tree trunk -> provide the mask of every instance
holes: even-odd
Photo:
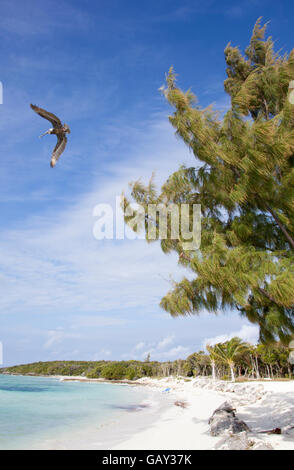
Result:
[[[267,373],[269,380],[271,378],[269,366],[267,365],[266,364]]]
[[[259,379],[260,379],[260,375],[259,371],[258,360],[257,356],[255,356],[256,372],[256,378]]]
[[[235,382],[234,366],[233,364],[229,364],[231,374],[231,378],[232,382]]]
[[[212,378],[215,382],[216,378],[215,365],[215,361],[213,361],[211,362],[212,370]]]

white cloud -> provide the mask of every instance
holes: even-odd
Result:
[[[206,338],[203,342],[203,348],[205,348],[207,344],[212,345],[213,345],[227,341],[234,337],[238,337],[242,339],[244,341],[254,344],[256,344],[258,340],[259,334],[259,328],[256,326],[251,325],[247,325],[243,324],[240,330],[225,334],[220,335],[210,338]]]
[[[107,356],[111,355],[111,351],[109,350],[102,349],[101,352],[101,353],[106,355]]]
[[[131,322],[125,319],[111,316],[93,315],[81,315],[73,317],[72,328],[75,329],[83,327],[88,328],[98,328],[108,326],[123,325]]]
[[[162,349],[174,342],[175,336],[176,335],[171,335],[166,337],[158,343],[157,349]]]
[[[54,330],[49,330],[47,334],[48,338],[44,345],[44,349],[49,349],[56,345],[57,344],[63,343],[65,339],[76,339],[82,337],[78,334],[70,333],[66,332],[63,328],[58,328]]]
[[[106,360],[108,358],[109,361],[109,356],[111,356],[112,352],[112,351],[106,348],[103,348],[99,350],[100,351],[92,355],[91,356],[89,360],[94,361]]]
[[[101,349],[100,354],[103,358],[105,356],[109,356],[111,355],[111,351],[107,349]]]
[[[0,307],[3,312],[17,312],[21,303],[23,312],[49,313],[53,311],[66,311],[89,316],[92,312],[103,313],[112,309],[144,308],[156,305],[169,287],[167,280],[172,272],[174,277],[181,276],[184,271],[178,267],[176,257],[163,255],[158,243],[148,244],[143,240],[95,240],[92,233],[95,220],[92,215],[93,207],[99,202],[115,204],[115,196],[120,194],[122,189],[128,187],[128,182],[142,176],[145,181],[151,176],[152,170],[158,169],[157,181],[164,181],[171,171],[177,169],[180,161],[191,158],[184,146],[175,140],[173,132],[160,116],[149,123],[149,129],[139,130],[134,128],[138,145],[134,154],[122,163],[106,162],[99,164],[104,177],[95,182],[92,190],[68,204],[63,204],[59,211],[54,204],[44,215],[32,216],[13,229],[2,231],[0,238],[2,253],[1,263],[2,273],[1,287],[5,295],[0,296]],[[132,134],[132,128],[119,130],[123,134]],[[95,321],[85,317],[84,323]]]
[[[163,353],[163,358],[170,359],[170,360],[181,359],[185,359],[191,352],[190,348],[181,345],[177,345],[179,346],[174,347]]]
[[[9,33],[16,35],[26,36],[45,35],[56,33],[56,28],[71,30],[83,29],[90,26],[91,22],[90,15],[86,13],[84,9],[77,8],[67,2],[51,0],[50,4],[39,4],[35,2],[27,8],[27,4],[18,4],[16,9],[14,2],[10,2],[6,0],[2,0],[2,7],[0,24],[2,29]]]
[[[144,360],[149,353],[151,356],[151,360],[171,360],[188,357],[186,356],[192,352],[191,347],[186,347],[181,345],[177,345],[170,348],[170,345],[174,343],[176,339],[176,334],[170,334],[165,337],[159,341],[154,341],[147,343],[142,341],[137,344],[134,348],[131,354],[124,355],[124,357],[135,357],[137,352],[139,359]],[[143,349],[144,347],[144,351],[140,351]]]

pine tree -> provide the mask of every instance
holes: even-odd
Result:
[[[294,107],[289,98],[289,84],[294,78],[294,49],[287,55],[282,56],[274,51],[272,38],[265,38],[266,25],[262,26],[259,18],[254,28],[250,43],[244,54],[230,44],[225,49],[225,57],[227,78],[224,83],[225,91],[230,95],[231,106],[228,112],[221,118],[211,107],[203,109],[195,105],[196,99],[190,90],[183,92],[178,86],[173,68],[167,74],[167,85],[163,92],[174,111],[169,119],[177,134],[187,145],[196,158],[196,165],[189,168],[183,166],[175,173],[171,175],[158,194],[152,180],[147,187],[140,182],[132,183],[132,199],[146,208],[150,203],[172,205],[188,204],[191,209],[193,204],[201,204],[202,225],[201,246],[199,250],[184,251],[182,238],[161,240],[162,250],[166,253],[173,251],[178,254],[180,264],[194,274],[173,285],[172,290],[161,300],[161,307],[174,316],[197,314],[203,309],[215,313],[226,310],[236,310],[250,321],[259,325],[261,342],[270,342],[278,338],[284,342],[288,342],[294,331]],[[145,230],[151,222],[157,227],[157,219],[151,221],[145,217]]]

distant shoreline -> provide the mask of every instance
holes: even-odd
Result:
[[[52,378],[57,379],[61,381],[68,381],[85,382],[117,384],[126,385],[138,385],[145,386],[147,385],[136,380],[120,379],[122,380],[113,379],[113,380],[101,378],[89,378],[81,376],[74,376],[52,375],[47,375],[30,373],[26,374],[11,373],[5,372],[0,372],[0,375],[11,376],[16,376],[44,378]]]
[[[54,378],[63,381],[93,382],[102,383],[129,385],[138,385],[147,386],[147,383],[143,382],[146,380],[154,381],[167,380],[175,378],[177,376],[169,375],[171,376],[145,377],[132,380],[128,379],[108,379],[100,377],[98,378],[94,378],[81,376],[61,375],[49,375],[30,373],[21,373],[3,372],[2,373],[0,369],[0,375],[31,377]],[[279,382],[294,382],[294,379],[280,377],[270,378],[261,378],[257,379],[244,377],[240,378],[237,377],[235,383],[256,383]],[[187,381],[193,381],[196,377],[186,377],[180,376],[177,378]],[[231,380],[217,379],[218,382],[231,383]],[[205,376],[201,378],[210,380],[212,376]]]

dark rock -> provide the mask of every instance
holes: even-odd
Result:
[[[226,401],[218,407],[213,413],[212,416],[213,416],[217,413],[221,411],[225,411],[226,412],[234,415],[235,417],[235,413],[233,413],[237,410],[231,406],[233,405]]]
[[[213,414],[210,418],[208,422],[210,426],[210,434],[213,436],[217,436],[224,433],[225,431],[229,431],[234,434],[236,434],[245,431],[250,431],[249,427],[247,426],[245,422],[241,420],[236,417],[234,408],[227,402],[226,402],[215,410]]]
[[[233,434],[239,433],[243,431],[250,431],[250,430],[248,426],[244,421],[236,417],[234,417],[232,421],[232,425],[230,430],[232,430]]]

